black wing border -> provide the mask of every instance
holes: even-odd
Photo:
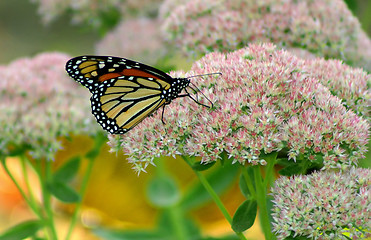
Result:
[[[70,62],[78,62],[76,61],[81,60],[84,58],[95,60],[99,59],[103,59],[105,62],[114,64],[118,64],[122,67],[116,68],[120,70],[125,70],[124,66],[128,66],[132,68],[137,68],[149,74],[151,74],[169,83],[169,84],[173,83],[174,79],[171,76],[164,72],[156,68],[140,62],[133,60],[121,57],[114,56],[96,55],[82,55],[70,59],[66,64],[66,68],[67,70],[67,66],[71,66]],[[120,63],[124,60],[125,64]],[[94,80],[97,78],[92,78],[90,79]]]

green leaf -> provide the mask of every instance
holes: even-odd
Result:
[[[257,211],[257,202],[254,200],[247,200],[241,204],[235,213],[233,217],[232,224],[232,229],[236,232],[242,232],[250,228],[254,223],[256,217]]]
[[[7,230],[0,235],[0,240],[19,240],[27,238],[32,236],[36,234],[39,229],[43,226],[40,220],[30,220],[30,221],[26,221],[16,225]]]
[[[286,158],[277,158],[276,160],[276,164],[281,166],[285,166],[292,165],[293,161],[294,160],[288,160],[287,156]]]
[[[216,193],[220,194],[228,188],[235,181],[240,165],[238,164],[232,164],[229,162],[223,165],[225,166],[220,166],[212,168],[208,175],[206,177],[209,183]],[[202,205],[211,200],[209,193],[205,190],[204,186],[199,182],[201,181],[196,181],[187,191],[183,198],[181,202],[183,209],[188,210]]]
[[[80,202],[80,197],[78,193],[63,182],[59,181],[53,181],[47,184],[47,186],[48,190],[58,199],[63,202],[70,203]]]
[[[160,176],[162,177],[157,177],[151,180],[148,185],[147,191],[147,195],[149,199],[152,204],[158,207],[168,207],[178,203],[178,202],[180,198],[180,193],[176,184],[174,180],[170,177],[164,176]]]
[[[7,147],[7,148],[9,152],[7,155],[10,156],[20,156],[24,154],[26,154],[24,153],[30,149],[30,147],[26,145],[28,144],[17,144],[9,143]]]
[[[93,233],[102,239],[113,240],[172,240],[171,236],[167,236],[162,233],[154,231],[149,230],[127,231],[116,230],[104,229],[96,229],[92,231],[95,232]]]
[[[240,240],[240,238],[239,237],[235,235],[230,235],[232,236],[215,237],[210,237],[198,238],[198,240]]]
[[[204,164],[200,162],[197,162],[195,163],[191,166],[193,170],[198,171],[203,171],[208,169],[213,166],[216,162],[214,161],[215,162],[211,162],[207,164]]]
[[[252,184],[254,187],[255,189],[255,180],[253,170],[251,167],[247,167],[248,176],[248,180],[246,180],[243,174],[240,175],[240,177],[239,186],[242,193],[247,199],[251,197],[251,195],[250,191],[247,186],[246,181],[248,181],[252,182]]]
[[[267,195],[266,200],[267,204],[268,216],[271,227],[272,229],[273,225],[272,224],[274,220],[273,219],[273,214],[274,202],[273,204],[274,197],[270,195]]]
[[[293,236],[289,236],[284,239],[286,240],[308,240],[309,239],[308,236],[302,236],[298,235],[294,237]],[[293,235],[293,234],[294,233],[290,234]]]
[[[99,12],[99,16],[96,18],[99,19],[100,24],[98,26],[98,30],[101,36],[107,35],[106,34],[106,33],[114,28],[119,22],[121,18],[121,14],[119,10],[118,9],[114,7],[110,7],[110,8],[102,10]]]
[[[85,157],[89,159],[90,160],[94,160],[100,153],[101,148],[103,144],[107,141],[106,136],[102,134],[98,134],[94,139],[94,145],[90,151],[86,153]]]
[[[103,239],[112,240],[171,240],[178,239],[174,229],[174,221],[170,214],[170,210],[166,209],[165,211],[162,211],[160,216],[157,222],[158,224],[156,229],[150,230],[146,229],[138,230],[128,230],[124,231],[122,230],[98,229],[92,230],[96,235]],[[184,228],[184,239],[200,239],[200,232],[196,224],[188,219],[182,217],[182,222],[180,223]]]
[[[301,165],[297,164],[293,165],[290,165],[278,171],[280,172],[277,172],[281,175],[286,176],[293,176],[293,175],[302,173],[303,169]]]
[[[162,233],[166,236],[173,236],[172,240],[173,239],[178,239],[174,236],[176,236],[176,230],[177,232],[174,222],[174,209],[165,209],[161,214],[158,221],[158,231]],[[183,234],[185,235],[185,239],[199,239],[201,235],[199,227],[199,225],[195,223],[192,219],[185,217],[185,213],[179,210],[177,214],[181,215],[179,218],[181,222],[183,230]]]
[[[53,176],[53,180],[56,181],[65,182],[71,180],[76,174],[79,168],[80,162],[80,157],[73,157],[55,172]]]

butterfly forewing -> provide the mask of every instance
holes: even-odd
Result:
[[[92,92],[91,102],[92,112],[101,126],[107,131],[113,134],[121,134],[127,132],[160,107],[170,103],[189,83],[188,78],[178,78],[174,79],[165,73],[157,69],[147,65],[123,58],[99,56],[81,56],[69,60],[66,65],[66,70],[70,76],[87,88]]]
[[[86,87],[92,92],[104,82],[111,79],[123,76],[128,76],[148,78],[156,79],[168,84],[173,83],[173,78],[167,74],[157,69],[147,65],[124,58],[104,56],[81,56],[69,60],[66,65],[66,70],[71,77]]]

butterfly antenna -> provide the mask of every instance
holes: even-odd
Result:
[[[190,78],[199,77],[213,75],[222,75],[222,73],[221,72],[218,72],[214,73],[209,73],[205,74],[195,75],[187,77],[189,79]]]

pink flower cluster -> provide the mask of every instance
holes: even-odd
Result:
[[[243,0],[239,1],[229,0],[214,1],[210,0],[166,0],[161,9],[161,15],[165,20],[163,28],[168,40],[173,41],[188,54],[196,52],[205,53],[216,50],[221,51],[231,51],[245,46],[251,42],[271,42],[285,48],[298,47],[303,48],[322,57],[341,59],[366,67],[371,65],[371,41],[362,30],[358,21],[353,15],[342,0],[308,0],[302,1],[288,0],[275,0],[255,1]]]
[[[90,1],[82,0],[67,1],[63,0],[31,0],[31,2],[37,3],[39,7],[38,11],[45,24],[49,23],[67,11],[72,14],[72,23],[80,23],[84,22],[94,27],[99,27],[102,23],[102,16],[112,11],[116,11],[126,17],[129,16],[147,16],[152,14],[157,11],[160,0],[88,0]]]
[[[272,194],[274,198],[273,219],[274,232],[276,232],[278,239],[285,239],[291,235],[291,237],[302,236],[312,239],[344,239],[365,239],[371,236],[371,186],[371,169],[363,169],[351,168],[350,170],[342,172],[324,171],[320,172],[316,172],[310,175],[295,176],[290,178],[282,177],[275,181],[275,186],[272,190]]]
[[[0,154],[4,155],[9,154],[9,150],[21,148],[25,146],[33,151],[31,153],[36,159],[45,158],[52,159],[54,156],[55,151],[61,147],[57,139],[60,136],[66,136],[71,133],[78,134],[82,133],[93,134],[97,132],[99,128],[94,121],[94,117],[90,114],[89,93],[68,77],[64,69],[65,63],[69,58],[67,55],[59,53],[45,53],[32,58],[24,58],[17,60],[6,66],[0,66],[0,110],[1,114],[0,119]]]
[[[157,13],[160,6],[162,4],[163,0],[124,0],[120,5],[121,13],[122,13],[124,17],[131,16],[148,17],[153,16],[157,16]]]
[[[167,52],[162,41],[161,33],[159,29],[159,22],[153,19],[141,18],[137,18],[135,19],[130,19],[123,21],[112,31],[105,36],[96,46],[96,54],[101,55],[123,56],[126,58],[133,59],[150,64],[154,64],[158,60]]]
[[[370,116],[369,107],[371,103],[371,92],[370,88],[371,84],[371,75],[359,68],[354,68],[350,67],[338,60],[311,59],[304,62],[303,67],[309,70],[307,72],[311,72],[313,77],[317,79],[335,95],[341,99],[343,103],[343,105],[352,110],[359,115],[368,117]]]
[[[45,24],[49,23],[64,13],[68,11],[72,12],[72,22],[76,23],[87,22],[93,26],[99,26],[101,23],[100,15],[104,12],[108,11],[112,8],[119,8],[123,1],[121,0],[108,0],[104,1],[98,0],[91,0],[87,1],[83,0],[72,1],[56,0],[30,0],[40,5],[38,11],[42,18]]]
[[[122,148],[137,171],[143,171],[147,165],[152,163],[155,156],[180,154],[201,157],[204,163],[219,160],[222,153],[226,153],[230,158],[243,164],[265,164],[265,160],[260,157],[261,153],[269,153],[275,151],[281,151],[287,154],[288,158],[294,160],[298,158],[313,161],[318,158],[322,159],[325,168],[344,168],[357,163],[357,160],[363,157],[368,139],[369,123],[343,106],[340,99],[334,96],[316,77],[315,68],[312,73],[303,67],[304,61],[283,50],[278,51],[273,44],[249,45],[251,46],[228,54],[216,53],[209,54],[194,64],[191,71],[186,74],[180,72],[172,73],[172,77],[189,76],[208,73],[219,72],[223,74],[190,79],[215,104],[211,110],[199,105],[187,97],[176,100],[166,107],[164,116],[166,124],[161,124],[161,110],[157,111],[153,117],[149,117],[129,132],[121,136],[111,136],[111,144],[113,151]],[[201,93],[197,93],[200,99],[205,100]],[[365,76],[360,74],[360,78]]]

